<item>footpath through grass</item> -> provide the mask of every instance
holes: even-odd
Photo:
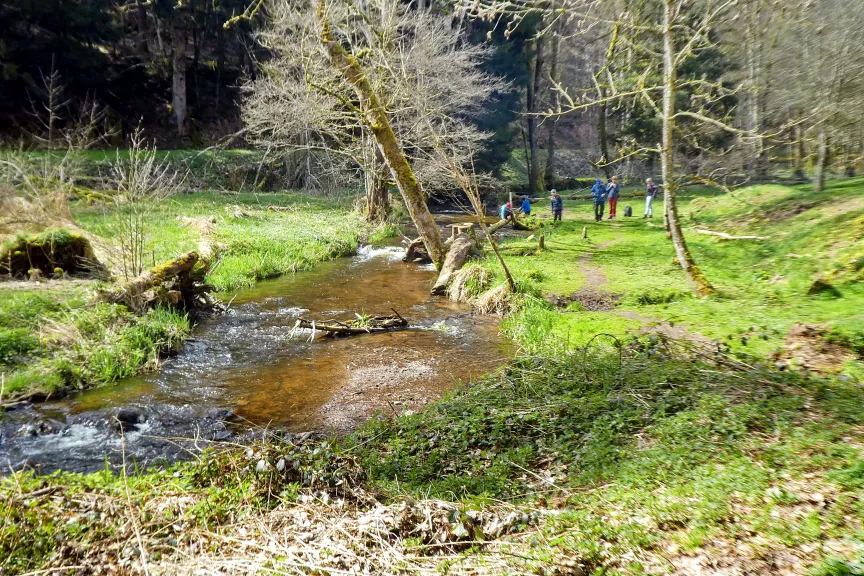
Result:
[[[160,357],[181,345],[190,330],[190,320],[186,314],[159,308],[137,317],[116,304],[88,305],[96,284],[54,281],[34,289],[26,285],[0,286],[0,401],[26,396],[45,396],[88,386],[109,383],[158,366]],[[296,193],[264,194],[227,194],[211,192],[181,195],[162,201],[149,208],[147,233],[152,242],[147,264],[160,263],[197,248],[202,237],[221,246],[221,255],[207,281],[219,291],[230,291],[253,285],[256,281],[310,268],[319,262],[352,253],[367,230],[361,215],[353,209],[350,198],[324,199]],[[118,222],[126,216],[124,210],[80,204],[73,207],[76,220],[83,229],[99,238],[106,254],[112,254]],[[284,208],[277,211],[267,210],[272,205]],[[235,216],[235,206],[239,207],[240,217]]]
[[[546,233],[548,250],[530,256],[537,244],[504,244],[528,303],[506,323],[526,352],[498,373],[464,387],[418,413],[374,420],[347,439],[298,441],[276,435],[249,446],[230,447],[173,469],[125,476],[107,471],[96,475],[57,474],[46,478],[17,473],[0,481],[0,555],[11,574],[73,566],[82,574],[110,567],[130,573],[179,574],[224,570],[244,573],[497,574],[808,574],[832,576],[862,574],[864,549],[864,391],[848,365],[845,377],[774,370],[772,363],[754,361],[782,343],[785,327],[798,320],[827,323],[854,344],[855,309],[857,270],[845,264],[860,215],[852,202],[840,226],[822,225],[831,201],[796,225],[756,221],[755,200],[733,211],[723,198],[694,198],[684,210],[705,203],[704,222],[717,230],[782,234],[777,245],[718,244],[691,234],[694,251],[721,292],[714,300],[691,300],[661,231],[636,222],[590,225],[591,249],[606,244],[591,260],[609,279],[603,287],[586,264],[581,222],[568,222]],[[746,362],[727,354],[694,358],[685,346],[647,334],[618,348],[610,338],[592,339],[598,331],[621,335],[650,322],[618,316],[620,309],[667,318],[679,313],[691,330],[725,337],[721,313],[729,315],[738,341],[729,352],[746,352]],[[587,277],[597,290],[617,291],[619,308],[592,312],[551,306],[538,295],[566,295],[583,287]],[[736,328],[758,311],[772,330],[744,345]],[[813,275],[827,276],[843,297],[804,296]],[[587,208],[570,203],[567,217],[585,214]],[[766,269],[772,276],[763,284],[751,278]],[[806,190],[784,189],[784,197]],[[803,258],[787,258],[792,249]]]
[[[514,332],[526,327],[546,326],[525,343],[530,348],[552,338],[580,346],[601,331],[622,337],[661,322],[685,326],[691,331],[727,345],[731,351],[764,360],[782,348],[791,327],[796,323],[825,325],[828,340],[848,348],[853,357],[864,353],[864,179],[832,182],[824,194],[815,197],[811,186],[756,185],[725,196],[703,189],[684,189],[680,210],[685,222],[688,243],[696,260],[719,293],[703,300],[693,297],[663,230],[662,205],[656,206],[653,220],[640,219],[644,205],[639,200],[620,202],[618,219],[594,224],[591,202],[565,201],[565,220],[560,226],[543,226],[547,249],[538,252],[536,241],[513,240],[502,245],[512,271],[537,295],[554,296],[564,305],[575,292],[576,296],[563,312],[541,300],[523,309],[506,324]],[[714,236],[698,234],[696,229],[766,237],[766,241],[720,241]],[[585,310],[596,298],[579,296],[580,289],[605,294],[608,311]],[[860,362],[851,361],[843,368],[849,376],[864,377]],[[503,283],[495,261],[490,257],[482,263],[496,278],[493,282]],[[817,279],[833,287],[808,295]],[[623,218],[624,207],[629,204],[634,208],[634,218]],[[587,225],[588,239],[580,237]],[[541,218],[549,210],[542,207]]]

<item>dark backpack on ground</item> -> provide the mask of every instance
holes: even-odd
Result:
[[[627,206],[625,209],[624,216],[627,217],[631,217],[632,215],[632,208],[631,206]]]

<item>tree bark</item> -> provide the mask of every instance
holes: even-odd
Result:
[[[453,275],[461,269],[467,260],[471,250],[475,243],[467,234],[459,234],[452,244],[448,253],[437,280],[431,291],[432,295],[441,295],[445,293],[452,279]]]
[[[714,289],[693,260],[683,232],[677,209],[677,184],[674,171],[674,150],[675,104],[677,88],[677,75],[674,21],[675,0],[664,0],[664,14],[663,33],[664,55],[663,94],[663,141],[661,157],[663,178],[665,189],[664,205],[666,218],[678,261],[697,295],[701,297],[714,293]]]
[[[556,174],[556,160],[555,156],[556,150],[556,129],[558,116],[555,116],[549,120],[549,126],[547,146],[547,160],[545,172],[545,182],[547,187],[555,188]],[[553,104],[556,112],[560,106],[560,95],[555,86],[559,81],[558,65],[559,51],[559,38],[557,32],[553,32],[551,47],[550,78],[552,82],[553,98]]]
[[[598,132],[602,169],[606,178],[611,179],[611,169],[609,162],[608,141],[606,123],[607,115],[606,92],[605,87],[601,87],[600,92],[600,103],[598,107]]]
[[[135,17],[138,34],[137,45],[138,43],[138,51],[143,55],[149,55],[149,27],[147,11],[141,0],[136,0],[135,5]]]
[[[387,165],[381,159],[380,163],[377,158],[373,167],[367,172],[366,191],[367,202],[366,211],[367,221],[373,224],[378,224],[385,221],[388,217],[390,212],[390,203],[389,182]]]
[[[200,91],[199,76],[200,50],[200,37],[197,19],[195,16],[195,5],[193,1],[190,5],[193,12],[192,23],[193,62],[192,68],[194,92],[193,102],[195,111],[200,109]],[[207,7],[211,4],[208,2],[204,2],[204,25],[206,28],[207,18]]]
[[[187,103],[186,58],[187,32],[182,14],[175,14],[172,29],[172,101],[175,123],[178,133],[182,137],[187,136]]]
[[[533,195],[542,192],[542,185],[540,173],[539,147],[536,110],[537,106],[537,98],[542,71],[543,57],[543,40],[541,36],[533,40],[534,49],[528,60],[528,78],[526,94],[526,107],[529,147],[529,193]]]
[[[830,160],[830,139],[824,127],[820,127],[819,136],[819,147],[814,186],[815,192],[820,193],[824,191],[825,185],[827,178],[828,165]]]
[[[610,165],[610,159],[608,143],[607,124],[607,104],[606,100],[607,94],[605,84],[598,78],[604,71],[608,74],[611,74],[612,64],[614,58],[620,31],[620,26],[617,24],[613,27],[609,45],[605,54],[605,61],[604,66],[599,72],[595,74],[595,81],[597,84],[600,103],[598,109],[598,134],[602,169],[606,178],[610,179],[612,175],[612,169]]]
[[[191,251],[173,260],[157,266],[122,285],[119,289],[99,292],[97,296],[97,301],[123,304],[134,310],[141,310],[143,303],[142,298],[144,293],[154,287],[176,276],[189,273],[199,260],[199,253]]]
[[[218,114],[220,108],[221,90],[221,81],[225,60],[224,37],[224,29],[222,25],[216,25],[216,81],[215,92],[214,115]],[[220,10],[216,14],[217,23],[224,19]]]
[[[357,60],[342,47],[338,40],[333,38],[330,24],[326,12],[326,0],[318,0],[317,9],[317,18],[321,28],[320,37],[323,46],[329,56],[331,65],[337,70],[354,89],[367,125],[375,138],[381,153],[390,169],[414,223],[432,260],[439,270],[443,264],[445,253],[438,229],[429,210],[421,187],[402,149],[401,145],[392,128],[386,110],[379,100],[369,80]]]
[[[748,77],[748,90],[746,96],[747,128],[751,135],[751,141],[747,144],[748,157],[746,164],[746,170],[750,178],[758,181],[765,178],[764,151],[761,141],[753,136],[761,131],[761,106],[760,83],[762,79],[761,62],[762,42],[759,28],[761,4],[757,2],[755,8],[752,4],[746,7],[748,12],[745,33],[745,40],[746,62]]]
[[[805,164],[806,156],[804,136],[803,130],[800,125],[796,125],[794,129],[794,136],[795,140],[794,145],[794,174],[796,179],[802,180],[806,180]]]

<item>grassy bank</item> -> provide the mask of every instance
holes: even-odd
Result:
[[[157,366],[161,356],[180,346],[190,329],[190,319],[183,313],[158,308],[138,317],[113,304],[88,305],[97,284],[54,281],[36,287],[0,284],[0,378],[3,401],[31,395],[42,396],[114,381]],[[228,194],[209,192],[175,196],[147,207],[148,263],[160,263],[197,248],[202,238],[221,246],[220,258],[206,280],[221,292],[245,288],[260,280],[310,268],[316,263],[354,252],[366,228],[361,216],[353,210],[350,198],[323,199],[297,193],[261,194],[246,193]],[[89,206],[82,202],[72,207],[77,224],[91,235],[101,254],[110,261],[116,241],[118,225],[126,215],[124,209],[102,206]],[[269,212],[270,205],[283,209]]]
[[[517,278],[523,278],[534,293],[567,306],[563,311],[539,299],[506,323],[514,334],[526,326],[546,326],[524,344],[530,349],[550,338],[580,346],[600,331],[622,337],[663,324],[678,326],[725,344],[732,352],[764,360],[784,347],[790,328],[797,323],[822,325],[828,330],[827,339],[847,348],[853,358],[864,351],[864,179],[833,182],[823,194],[815,197],[810,186],[765,185],[743,189],[727,196],[707,190],[685,189],[680,210],[686,222],[688,243],[696,260],[719,293],[703,300],[693,297],[662,227],[662,205],[655,207],[655,219],[640,220],[644,206],[638,201],[621,201],[618,219],[594,224],[591,202],[566,200],[563,224],[544,227],[546,250],[536,251],[537,242],[515,239],[503,244],[504,253]],[[718,241],[717,237],[696,233],[696,229],[764,237],[765,241]],[[496,262],[491,257],[481,263],[503,284]],[[859,363],[852,361],[845,368],[850,376],[864,377]],[[635,218],[623,218],[624,205],[633,205]],[[830,286],[810,294],[817,279]],[[582,230],[587,226],[588,240],[582,240]],[[541,217],[549,210],[541,206]]]
[[[231,193],[203,192],[176,196],[148,207],[149,236],[152,240],[152,262],[163,262],[185,251],[197,249],[200,240],[205,237],[221,246],[219,262],[207,280],[221,292],[250,286],[260,280],[306,269],[322,261],[352,253],[367,230],[361,215],[353,209],[353,195],[337,198],[321,198],[298,193]],[[84,229],[109,242],[119,221],[125,217],[125,211],[112,208],[80,205],[74,212],[77,220]],[[269,206],[280,207],[276,212],[268,210]]]
[[[87,574],[109,565],[127,573],[178,574],[223,570],[244,573],[507,574],[806,574],[832,576],[861,574],[864,560],[864,393],[850,359],[841,376],[777,369],[764,356],[781,345],[792,322],[821,322],[854,351],[858,268],[848,264],[858,218],[854,191],[804,210],[796,204],[795,222],[757,219],[773,188],[746,190],[744,202],[699,193],[687,199],[685,210],[714,230],[759,232],[781,240],[755,245],[720,243],[691,234],[693,251],[719,289],[719,297],[694,301],[672,261],[662,230],[637,222],[588,224],[586,206],[569,202],[563,225],[545,229],[547,250],[536,252],[536,241],[514,240],[503,245],[523,291],[522,306],[504,325],[526,352],[496,374],[463,387],[420,412],[375,420],[343,440],[295,442],[275,435],[249,446],[229,447],[173,469],[125,476],[107,471],[96,475],[11,476],[0,481],[5,507],[0,508],[0,554],[11,573],[72,567]],[[730,345],[724,353],[694,357],[688,343],[637,332],[657,322],[687,318],[687,331],[718,336]],[[804,189],[780,188],[772,202],[813,202]],[[588,289],[594,295],[558,308],[544,301]],[[815,277],[830,281],[839,294],[806,296]],[[765,318],[764,337],[742,336],[737,326],[759,327],[755,317]],[[619,348],[611,338],[593,339],[598,332],[637,337]],[[847,204],[841,214],[829,215],[841,197]],[[600,301],[606,309],[586,311],[583,305]],[[753,280],[770,268],[772,282]],[[580,238],[587,223],[589,242]]]
[[[420,413],[371,422],[345,441],[294,443],[274,437],[246,448],[232,448],[174,468],[126,477],[108,472],[93,475],[59,474],[44,478],[22,473],[0,481],[5,503],[0,514],[0,551],[9,573],[74,566],[83,575],[109,565],[128,573],[177,574],[235,569],[243,573],[415,573],[425,570],[456,574],[693,574],[696,567],[723,566],[734,573],[853,574],[864,532],[861,390],[849,383],[676,359],[674,350],[644,347],[611,354],[603,350],[519,359],[500,373],[454,393]]]

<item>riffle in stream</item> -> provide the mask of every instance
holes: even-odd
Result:
[[[275,429],[296,433],[311,431],[345,433],[378,412],[395,413],[416,409],[460,383],[494,369],[512,355],[512,346],[499,336],[497,320],[473,315],[468,307],[428,296],[435,269],[401,262],[404,248],[363,246],[356,256],[327,262],[310,271],[262,282],[236,294],[228,312],[208,319],[199,324],[181,353],[165,361],[159,371],[49,402],[29,405],[0,416],[0,463],[6,471],[29,466],[46,473],[55,470],[93,471],[125,461],[141,467],[188,458],[215,442],[231,441]],[[412,329],[333,340],[288,337],[297,317],[350,319],[354,312],[385,315],[393,308],[410,321]]]

